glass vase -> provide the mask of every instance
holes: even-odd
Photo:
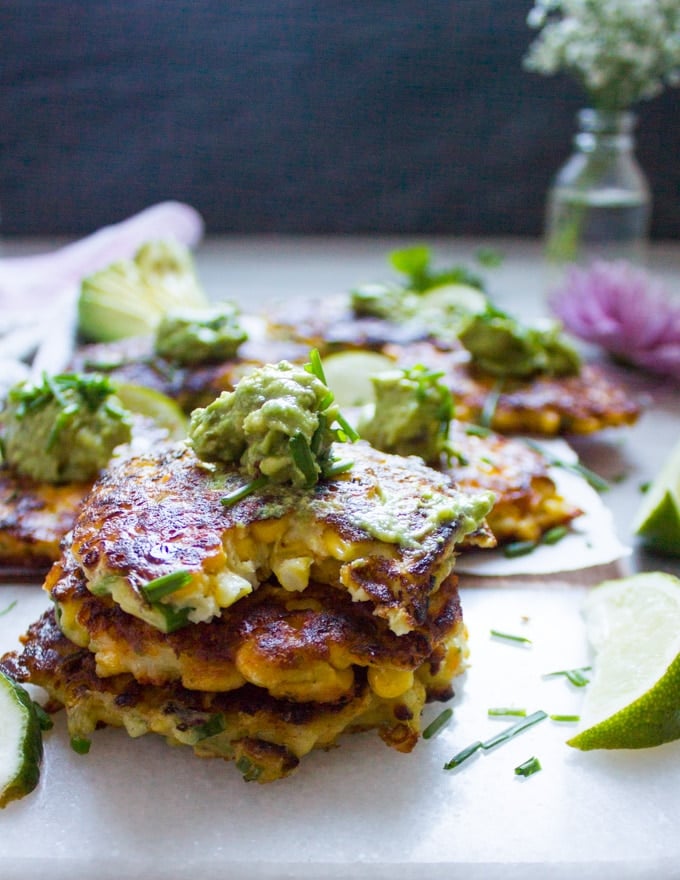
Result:
[[[647,181],[635,157],[633,131],[637,119],[631,112],[604,112],[585,108],[578,115],[579,130],[574,139],[574,151],[555,177],[548,194],[546,224],[546,256],[554,265],[575,262],[586,264],[595,259],[624,259],[638,263],[645,262],[651,207],[651,195]]]

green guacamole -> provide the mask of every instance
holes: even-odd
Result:
[[[439,381],[442,375],[417,366],[410,369],[386,371],[371,377],[375,395],[375,408],[372,417],[360,426],[361,436],[375,447],[386,452],[403,455],[418,455],[428,463],[437,463],[446,447],[450,422],[453,415],[452,393]]]
[[[11,390],[2,416],[4,457],[8,465],[17,472],[39,481],[58,484],[91,480],[107,465],[116,446],[131,440],[131,423],[128,414],[114,395],[114,388],[107,378],[97,375],[66,374],[52,377],[44,376],[40,384],[22,383]]]
[[[552,322],[540,327],[524,325],[513,318],[497,310],[489,308],[485,313],[471,316],[466,326],[459,335],[460,341],[472,356],[473,364],[483,372],[502,377],[528,378],[540,374],[559,376],[577,374],[580,368],[580,357],[564,338],[559,324]]]
[[[201,308],[174,310],[168,312],[161,319],[156,332],[155,343],[155,350],[158,355],[181,364],[187,365],[221,361],[233,357],[241,344],[247,339],[247,334],[238,321],[238,311],[232,304],[224,304]]]
[[[287,482],[298,488],[314,485],[331,462],[331,446],[337,435],[331,426],[338,415],[338,409],[328,388],[320,378],[304,368],[283,361],[275,365],[265,365],[243,378],[232,392],[224,392],[206,408],[194,410],[190,418],[189,441],[198,457],[206,461],[238,464],[245,475],[251,478],[264,477],[275,483]]]

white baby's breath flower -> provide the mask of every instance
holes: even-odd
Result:
[[[526,22],[540,33],[531,45],[525,59],[527,69],[549,76],[562,71],[573,75],[588,93],[594,106],[601,110],[623,110],[638,101],[656,96],[667,86],[680,86],[680,0],[536,0]]]

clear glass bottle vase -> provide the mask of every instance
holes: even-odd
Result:
[[[635,157],[633,132],[637,117],[629,112],[604,112],[585,108],[578,115],[579,130],[574,139],[574,152],[558,172],[548,194],[546,218],[546,254],[550,262],[559,264],[571,262],[588,263],[595,259],[625,259],[639,263],[645,262],[651,207],[651,195],[647,181]]]

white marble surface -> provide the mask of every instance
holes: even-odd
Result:
[[[442,764],[472,740],[490,736],[509,722],[486,718],[489,706],[508,705],[559,713],[577,711],[582,693],[562,679],[543,679],[544,673],[589,662],[579,610],[585,590],[599,580],[641,567],[678,571],[677,563],[636,552],[617,564],[555,576],[463,579],[461,595],[471,640],[470,669],[459,683],[452,723],[435,739],[422,743],[407,757],[387,749],[373,733],[349,738],[336,750],[311,756],[291,778],[269,786],[246,785],[228,763],[196,760],[188,750],[171,749],[151,736],[134,741],[119,731],[98,731],[88,757],[71,752],[62,719],[47,737],[45,767],[38,791],[0,813],[0,879],[5,880],[91,880],[178,880],[186,878],[376,880],[535,878],[668,878],[679,877],[680,743],[637,753],[579,753],[564,745],[572,728],[547,720],[504,746],[477,757],[454,772],[443,771]],[[411,242],[391,239],[257,239],[208,240],[198,251],[198,268],[212,296],[238,299],[246,307],[273,297],[324,295],[342,292],[358,282],[387,276],[387,250]],[[637,426],[577,443],[586,464],[616,480],[605,496],[620,541],[631,544],[630,524],[639,499],[639,484],[650,478],[680,432],[679,388],[636,376],[634,388],[648,398],[649,407]],[[501,306],[529,315],[543,311],[545,303],[545,280],[536,243],[490,242],[506,254],[503,266],[489,273],[492,292]],[[47,600],[38,585],[0,585],[0,611],[18,603],[0,618],[0,652],[10,648]],[[470,260],[479,242],[430,240],[442,261]],[[660,247],[657,267],[680,285],[680,249]],[[523,647],[490,638],[490,628],[525,633],[533,644]],[[512,769],[533,754],[541,760],[542,771],[522,781]],[[40,247],[34,242],[13,245],[14,252]],[[428,720],[441,710],[428,706]]]

